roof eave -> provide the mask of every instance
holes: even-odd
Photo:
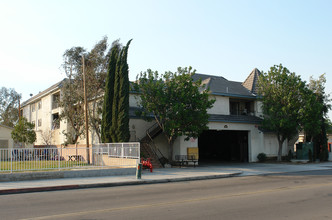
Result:
[[[236,94],[226,93],[212,92],[209,94],[213,95],[224,96],[230,97],[245,98],[253,99],[257,99],[257,97],[253,95],[253,96],[242,95]]]

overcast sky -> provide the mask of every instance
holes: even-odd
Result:
[[[303,80],[308,81],[310,76],[317,78],[326,72],[326,93],[332,93],[332,1],[314,0],[310,1],[300,0],[231,1],[213,0],[198,1],[190,0],[141,1],[63,0],[23,0],[0,0],[0,61],[1,87],[13,88],[23,96],[23,101],[28,99],[30,93],[35,95],[66,77],[60,68],[64,51],[74,46],[82,46],[89,50],[106,35],[110,42],[119,38],[124,45],[129,39],[133,39],[129,49],[128,62],[130,70],[130,80],[134,80],[137,74],[149,68],[163,72],[168,70],[175,71],[178,66],[191,66],[200,73],[222,76],[229,80],[243,82],[254,67],[266,72],[271,66],[281,63],[291,71],[301,76]]]

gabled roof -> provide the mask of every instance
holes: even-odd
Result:
[[[261,74],[259,70],[256,68],[253,69],[253,70],[247,78],[242,84],[244,87],[248,89],[251,93],[256,94],[257,94],[258,90],[258,85],[257,87],[258,81],[258,79]]]
[[[21,104],[21,107],[23,107],[28,104],[40,98],[57,89],[62,87],[63,83],[67,80],[69,79],[64,78],[66,79],[64,79],[59,82],[55,84],[43,91],[38,93],[38,94],[25,101]]]
[[[194,74],[193,77],[194,81],[201,79],[203,84],[205,84],[206,88],[209,88],[211,93],[212,94],[216,95],[220,95],[232,97],[257,98],[256,97],[256,95],[252,93],[246,88],[243,86],[241,82],[229,81],[223,77],[219,76],[215,76],[202,74]]]

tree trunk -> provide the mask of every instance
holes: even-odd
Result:
[[[173,161],[173,149],[174,141],[172,140],[169,141],[169,145],[168,158],[169,162]]]
[[[278,136],[277,137],[279,146],[277,160],[278,161],[280,162],[282,158],[282,147],[284,140],[282,140],[282,138]]]

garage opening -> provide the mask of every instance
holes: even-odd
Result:
[[[248,162],[248,131],[231,131],[207,130],[202,133],[198,139],[199,154],[199,158],[200,162]]]

